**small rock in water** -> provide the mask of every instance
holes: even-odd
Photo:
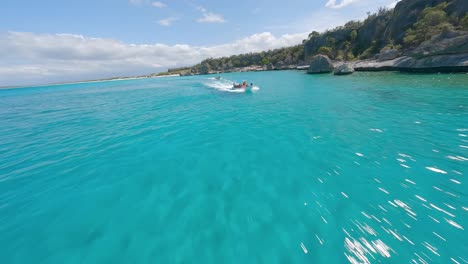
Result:
[[[354,73],[354,68],[348,64],[342,64],[335,69],[334,74],[335,75],[348,75]]]
[[[329,73],[333,71],[334,67],[331,61],[327,56],[323,55],[317,55],[313,57],[311,61],[310,66],[307,72],[310,74],[323,73]]]

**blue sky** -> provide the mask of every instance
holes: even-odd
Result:
[[[312,30],[322,31],[342,24],[351,19],[363,19],[368,11],[375,11],[378,7],[394,5],[396,0],[305,0],[274,1],[260,0],[254,1],[172,0],[85,0],[75,1],[53,0],[31,1],[19,0],[1,0],[0,8],[0,85],[18,85],[99,78],[123,75],[143,74],[165,70],[169,67],[193,64],[204,58],[230,55],[239,53],[262,50],[297,44]]]

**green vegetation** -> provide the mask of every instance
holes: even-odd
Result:
[[[357,37],[357,31],[356,30],[352,30],[350,34],[350,41],[355,41]]]
[[[319,48],[318,51],[319,54],[330,56],[332,52],[332,48],[324,46],[323,46]]]
[[[458,0],[449,0],[445,2],[435,1],[437,5],[425,0],[408,0],[399,2],[395,9],[380,8],[374,13],[368,13],[368,17],[362,21],[350,21],[344,25],[321,33],[314,31],[309,34],[308,38],[303,41],[301,45],[256,53],[250,53],[215,59],[211,58],[203,61],[191,69],[191,73],[201,73],[231,71],[241,67],[252,66],[265,66],[269,69],[275,68],[280,69],[285,68],[289,65],[307,64],[314,55],[321,54],[326,55],[335,60],[349,60],[374,58],[378,53],[394,49],[404,52],[419,46],[424,42],[430,40],[439,35],[444,36],[440,33],[448,32],[453,35],[452,31],[460,31],[455,34],[462,35],[468,31],[468,16],[465,2]]]
[[[277,67],[300,64],[304,62],[304,49],[303,45],[298,45],[296,46],[278,49],[257,53],[252,53],[237,55],[215,59],[211,58],[205,60],[193,67],[194,71],[200,73],[207,73],[213,71],[215,72],[220,71],[230,71],[236,68],[251,66],[264,66],[273,65]]]
[[[465,17],[461,19],[460,24],[462,28],[462,30],[468,31],[468,14],[464,16]]]
[[[359,55],[359,58],[362,59],[366,59],[370,58],[374,55],[378,53],[380,49],[379,50],[379,46],[375,40],[373,41],[372,41],[370,46]]]
[[[392,49],[401,50],[408,49],[419,46],[423,42],[429,40],[435,36],[447,31],[460,30],[468,30],[468,16],[466,13],[466,6],[454,0],[443,2],[435,6],[428,6],[428,2],[424,0],[413,0],[406,2],[397,10],[381,8],[375,13],[368,13],[368,17],[363,21],[350,21],[343,26],[332,29],[320,34],[312,32],[304,43],[306,60],[317,54],[324,54],[335,60],[354,60],[355,58],[366,59],[372,58],[380,52]]]
[[[335,60],[353,60],[358,57],[362,59],[369,58],[380,51],[382,47],[382,41],[385,28],[393,14],[393,10],[382,8],[373,14],[368,13],[368,18],[363,21],[351,21],[342,26],[326,31],[321,34],[311,34],[304,44],[306,59],[318,54],[324,54]]]
[[[169,69],[168,70],[167,72],[162,72],[155,75],[157,76],[164,76],[180,74],[181,75],[185,75],[189,73],[191,73],[192,68],[190,67],[183,67],[179,68],[175,68]]]
[[[429,7],[424,9],[420,17],[413,27],[408,30],[404,39],[404,43],[409,46],[416,46],[427,40],[431,39],[432,37],[441,33],[444,31],[453,30],[455,26],[449,22],[449,18],[447,14],[444,10],[446,9],[448,4],[444,2],[434,7]]]

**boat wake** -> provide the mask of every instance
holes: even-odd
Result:
[[[256,92],[260,89],[259,87],[254,85],[251,90],[241,89],[237,89],[233,88],[233,85],[234,81],[229,80],[221,78],[221,79],[212,78],[208,78],[204,83],[204,85],[217,90],[225,92],[236,93]]]

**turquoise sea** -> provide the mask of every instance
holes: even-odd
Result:
[[[278,71],[223,74],[221,80],[203,76],[101,82],[0,90],[0,260],[2,264],[25,263],[359,263],[468,263],[468,188],[468,74],[413,75],[396,73],[357,73],[351,76],[309,75],[296,71]],[[250,93],[228,91],[231,82],[244,80],[255,83],[256,89]]]

